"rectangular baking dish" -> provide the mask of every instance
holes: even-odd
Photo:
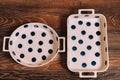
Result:
[[[73,72],[79,72],[79,76],[83,78],[88,78],[92,77],[93,78],[97,77],[97,72],[103,72],[107,70],[109,65],[108,48],[107,30],[107,24],[105,16],[101,14],[96,14],[94,13],[94,9],[79,9],[79,13],[77,14],[73,14],[68,17],[67,24],[67,65],[70,71],[71,70]],[[89,12],[88,14],[82,13],[84,12]]]

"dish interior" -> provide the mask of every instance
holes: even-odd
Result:
[[[105,19],[103,16],[99,15],[79,15],[75,14],[77,15],[73,15],[68,18],[68,25],[67,32],[68,30],[67,39],[67,50],[68,48],[67,57],[68,55],[67,61],[69,69],[71,69],[73,71],[100,71],[105,69],[106,68],[107,68],[107,36],[107,31]]]
[[[59,43],[58,45],[58,36],[54,30],[48,26],[44,24],[36,23],[29,23],[24,25],[23,25],[16,29],[12,34],[9,41],[9,47],[10,53],[14,60],[21,64],[29,66],[38,66],[43,65],[50,61],[57,53]]]

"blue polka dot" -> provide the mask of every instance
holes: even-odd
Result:
[[[104,42],[106,39],[106,37],[104,37]]]
[[[40,27],[38,25],[34,25],[35,29],[36,28]]]
[[[53,44],[54,41],[50,39],[49,42],[49,44]]]
[[[28,40],[29,45],[30,44],[34,43],[33,42],[32,39]]]
[[[99,46],[100,44],[99,40],[98,42],[97,40],[96,45]]]
[[[78,18],[78,16],[74,16],[74,18]]]
[[[39,45],[43,45],[43,41],[39,41]]]
[[[47,28],[47,26],[45,25],[42,26],[45,28]]]
[[[82,67],[84,68],[88,66],[87,65],[86,63],[82,63]]]
[[[83,40],[80,39],[78,42],[79,44],[83,44]]]
[[[87,22],[86,25],[89,26],[92,24],[89,22]]]
[[[106,27],[106,24],[104,22],[104,27]]]
[[[88,50],[91,50],[92,48],[89,44],[87,47]]]
[[[85,52],[83,51],[82,50],[80,54],[83,56],[85,55]]]
[[[71,29],[75,29],[76,27],[77,26],[73,25],[72,24]]]
[[[98,31],[97,30],[96,35],[100,36],[98,35],[101,35],[101,33],[102,32]]]
[[[18,62],[22,62],[18,59],[17,60]]]
[[[28,26],[29,25],[24,25],[24,28],[27,28]]]
[[[34,50],[32,48],[28,48],[28,52],[32,52]]]
[[[105,65],[107,65],[107,61],[105,61]]]
[[[84,31],[83,29],[81,32],[82,35],[85,35],[86,33],[85,29]]]
[[[95,63],[97,62],[93,61],[92,60],[91,65],[95,66],[97,64]]]
[[[74,36],[72,36],[71,39],[74,40],[77,38]]]
[[[22,48],[22,44],[18,44],[18,48]]]
[[[89,39],[93,39],[93,35],[89,35]]]
[[[33,30],[31,33],[31,36],[35,36],[35,32]]]
[[[51,50],[50,48],[48,51],[49,54],[52,54],[53,52],[52,48]]]
[[[20,58],[24,58],[24,54],[20,54]]]
[[[76,62],[77,60],[74,56],[72,59],[73,62]]]
[[[96,57],[99,57],[100,55],[99,51],[98,53],[97,51],[95,54]]]
[[[53,31],[50,30],[51,34],[53,34]]]
[[[20,37],[23,39],[27,38],[26,37],[26,35],[24,34]]]
[[[17,55],[16,54],[13,50],[12,53],[13,55]]]
[[[32,62],[36,62],[36,58],[34,56],[32,59]]]
[[[10,41],[9,44],[12,45],[13,43],[14,42]]]
[[[46,60],[46,56],[44,54],[42,57],[42,60]]]
[[[99,27],[99,23],[97,21],[95,24],[96,27]]]
[[[107,46],[105,49],[106,53],[107,51]]]
[[[42,51],[42,49],[40,47],[37,51],[39,52],[37,53],[41,53]]]
[[[40,36],[45,37],[46,35],[46,33],[44,32],[40,34],[42,35]]]
[[[19,32],[18,32],[14,35],[17,36],[19,35]]]
[[[76,45],[75,47],[74,45],[72,48],[73,51],[76,51],[77,49]]]
[[[82,21],[78,21],[78,24],[81,25],[84,23]]]

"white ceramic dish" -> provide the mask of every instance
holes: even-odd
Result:
[[[65,50],[65,38],[63,37],[58,37],[57,33],[49,26],[45,24],[39,23],[27,23],[29,24],[25,24],[19,27],[14,31],[10,37],[4,37],[3,51],[8,52],[10,52],[10,54],[12,57],[16,62],[25,66],[31,67],[35,67],[42,66],[48,63],[54,59],[58,52],[64,52]],[[60,50],[60,42],[61,38],[63,41],[63,50]],[[6,39],[9,39],[9,43],[7,43],[8,45],[8,49],[5,49],[6,41]]]
[[[79,76],[83,78],[97,77],[97,72],[103,72],[107,70],[109,65],[108,48],[107,31],[107,24],[105,16],[104,16],[101,14],[96,14],[94,13],[94,9],[80,9],[79,12],[79,14],[74,14],[69,16],[67,22],[67,65],[70,71],[71,70],[73,72],[79,72]],[[88,12],[92,12],[89,14],[84,14],[82,13],[87,11]]]

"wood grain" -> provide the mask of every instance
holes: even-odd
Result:
[[[12,71],[14,70],[0,70],[1,71],[0,73],[1,77],[0,75],[1,80],[85,80],[87,79],[79,79],[78,74],[73,73],[68,71],[69,70],[55,71],[49,71],[41,70],[43,71],[31,70],[21,70],[23,71],[17,70]],[[87,80],[119,80],[120,78],[120,71],[117,70],[120,70],[120,68],[116,68],[116,69],[114,68],[109,69],[107,72],[99,73],[98,72],[98,77],[94,79],[90,79],[88,78]]]
[[[59,53],[57,57],[51,62],[49,64],[42,67],[33,68],[29,68],[16,63],[11,57],[9,53],[6,53],[2,51],[3,41],[3,37],[6,36],[10,36],[13,31],[19,26],[25,23],[32,22],[40,22],[45,23],[49,25],[56,30],[56,31],[59,35],[60,36],[66,36],[67,32],[66,33],[67,28],[66,23],[67,18],[70,14],[74,14],[78,13],[78,9],[84,8],[86,8],[84,9],[91,8],[95,9],[96,13],[100,13],[105,15],[107,19],[108,25],[108,34],[110,62],[110,66],[108,71],[102,73],[98,73],[98,77],[95,79],[79,79],[82,80],[120,80],[120,34],[120,8],[119,3],[120,5],[120,0],[71,0],[34,0],[36,1],[30,0],[0,0],[0,80],[79,80],[78,74],[76,73],[70,72],[67,67],[66,60],[67,56],[65,51],[65,53]]]

